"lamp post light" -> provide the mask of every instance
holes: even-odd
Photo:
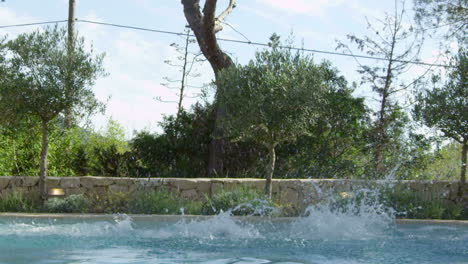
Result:
[[[65,190],[62,188],[52,188],[48,190],[48,196],[51,197],[64,197],[65,195]]]

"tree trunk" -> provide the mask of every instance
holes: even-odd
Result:
[[[47,158],[48,152],[49,138],[48,121],[42,121],[42,147],[40,159],[40,166],[39,185],[40,197],[42,201],[45,201],[47,198],[46,182],[47,172]]]
[[[190,42],[190,30],[187,30],[184,49],[184,57],[183,61],[182,74],[180,91],[178,105],[177,116],[177,120],[179,119],[182,109],[182,102],[183,102],[185,86],[187,75],[188,54],[189,52],[188,50]]]
[[[275,166],[276,156],[275,151],[275,147],[274,145],[270,145],[268,146],[269,150],[269,163],[267,168],[266,181],[265,189],[265,193],[268,197],[269,200],[271,200],[272,196],[272,180],[274,172]]]
[[[468,144],[467,139],[464,139],[462,146],[461,166],[460,182],[459,183],[458,192],[457,194],[460,201],[463,199],[464,191],[466,180],[466,174],[467,160]]]
[[[74,38],[75,12],[76,0],[69,0],[68,19],[68,37],[67,50],[68,56],[71,56],[74,50]],[[67,97],[71,96],[72,84],[72,66],[69,60],[67,72],[67,77],[65,83],[65,93]],[[71,108],[66,108],[64,116],[64,127],[68,129],[72,127],[73,123],[73,113]]]
[[[210,64],[214,73],[216,78],[221,71],[233,65],[232,59],[220,49],[215,34],[223,28],[218,24],[232,11],[235,6],[235,0],[230,0],[227,8],[217,18],[215,15],[217,0],[206,0],[203,10],[203,15],[200,9],[199,0],[181,0],[184,10],[184,14],[189,25],[195,35],[201,51]],[[224,151],[223,128],[222,119],[225,113],[224,108],[217,99],[221,96],[218,89],[215,100],[215,110],[216,108],[215,122],[212,134],[212,139],[209,146],[209,152],[208,173],[210,177],[215,176],[222,176],[223,172],[223,159]]]

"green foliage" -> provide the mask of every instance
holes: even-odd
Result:
[[[422,122],[427,126],[436,128],[443,132],[445,137],[452,138],[460,143],[468,141],[468,75],[468,52],[461,49],[457,57],[453,59],[452,63],[455,67],[449,74],[447,83],[442,87],[435,87],[431,90],[427,89],[418,94],[417,103],[414,109],[414,115],[417,120]],[[439,80],[439,76],[434,76],[432,81],[436,82]]]
[[[144,192],[136,194],[129,202],[129,210],[131,213],[144,214],[182,214],[180,213],[189,214],[201,214],[202,201],[194,201],[182,198],[169,191],[164,189],[161,189],[157,191],[148,192]]]
[[[132,146],[151,176],[156,177],[202,177],[207,167],[208,147],[210,140],[211,128],[214,122],[211,105],[203,106],[197,103],[190,112],[181,109],[178,116],[167,116],[160,124],[164,132],[160,135],[155,135],[144,132],[137,135],[132,141]]]
[[[460,174],[461,146],[458,142],[453,142],[446,145],[439,150],[436,150],[430,159],[430,162],[427,166],[421,173],[422,177],[433,180],[457,180]]]
[[[430,193],[417,192],[403,187],[404,186],[398,185],[391,187],[373,187],[373,190],[363,190],[349,193],[345,196],[337,195],[329,205],[333,210],[337,210],[343,212],[358,214],[362,210],[367,210],[372,207],[376,212],[394,214],[397,218],[420,219],[468,219],[463,214],[463,206]]]
[[[317,121],[319,109],[325,99],[324,95],[328,88],[325,77],[330,71],[329,65],[325,63],[317,65],[313,62],[312,58],[298,53],[294,54],[288,49],[280,49],[278,37],[274,35],[272,39],[272,49],[256,53],[256,57],[245,66],[239,65],[223,71],[218,77],[216,83],[221,102],[226,108],[225,119],[223,123],[226,135],[235,141],[242,141],[249,139],[264,145],[276,145],[283,142],[296,140],[299,136],[309,134],[309,126]]]
[[[97,191],[86,195],[90,205],[89,207],[90,212],[95,213],[123,213],[128,212],[128,205],[130,198],[128,193],[123,192],[119,192],[109,191],[103,194]]]
[[[268,200],[267,196],[260,193],[252,188],[243,187],[229,191],[223,190],[211,197],[212,198],[206,197],[206,202],[203,206],[202,210],[203,214],[218,214],[230,210],[233,215],[269,215],[279,212],[275,204]]]
[[[345,80],[335,69],[331,69],[325,79],[331,89],[327,92],[316,123],[310,126],[308,135],[299,137],[296,142],[290,142],[278,147],[278,170],[277,175],[281,177],[302,178],[300,177],[328,178],[332,177],[337,178],[359,177],[365,173],[365,162],[367,157],[363,150],[368,143],[366,138],[369,124],[368,111],[365,106],[363,98],[355,98],[351,95],[353,91]]]
[[[40,144],[40,138],[39,129],[36,127],[30,127],[28,131],[17,129],[12,130],[4,127],[0,127],[0,146],[2,151],[0,153],[0,175],[26,176],[29,175],[38,175],[39,170],[38,166],[39,162]]]
[[[58,117],[66,112],[73,113],[74,117],[82,118],[102,109],[103,105],[95,98],[91,87],[96,79],[105,74],[102,65],[103,55],[94,56],[91,52],[86,51],[84,45],[84,39],[74,39],[73,52],[68,52],[69,44],[66,37],[66,30],[57,27],[21,34],[14,39],[7,42],[5,46],[8,54],[2,64],[2,68],[6,69],[0,88],[0,112],[7,117],[1,117],[2,124],[12,127],[25,123],[29,126],[34,126],[40,122],[42,139],[40,158],[40,178],[39,183],[42,200],[46,198],[45,179],[47,175],[48,161],[49,135],[53,128],[51,122],[57,121]]]
[[[0,212],[34,212],[37,207],[37,205],[32,198],[26,195],[22,192],[7,192],[9,193],[4,193],[0,195]]]
[[[89,206],[89,202],[84,195],[71,195],[65,198],[54,198],[48,199],[44,205],[45,211],[52,213],[82,213],[87,212]]]
[[[6,62],[9,74],[5,76],[9,82],[1,88],[2,98],[9,98],[1,101],[1,106],[9,109],[10,113],[15,115],[17,119],[32,118],[46,122],[51,121],[66,109],[73,109],[77,117],[90,113],[100,107],[100,103],[96,100],[90,87],[94,84],[95,79],[105,74],[102,65],[103,54],[94,57],[92,53],[86,51],[84,45],[84,39],[76,39],[74,45],[75,49],[73,53],[67,54],[66,30],[55,27],[19,35],[16,39],[9,41],[6,45],[10,56]],[[71,91],[66,91],[65,86],[66,81],[72,81]],[[73,76],[71,80],[69,72],[73,67]],[[33,94],[35,96],[27,96]]]
[[[414,219],[461,219],[463,209],[462,205],[456,204],[451,201],[446,200],[441,197],[434,197],[431,195],[408,190],[397,186],[397,187],[383,191],[381,199],[384,205],[395,210],[398,217]]]
[[[214,110],[212,105],[208,104],[195,104],[190,111],[181,110],[178,117],[174,116],[166,116],[160,124],[163,130],[162,134],[152,134],[148,132],[142,132],[138,134],[132,139],[131,144],[132,151],[137,162],[141,162],[142,171],[140,175],[155,177],[206,177],[207,173],[207,167],[208,147],[211,140],[211,128],[214,123]],[[225,146],[224,162],[226,170],[224,174],[233,177],[239,177],[248,174],[251,170],[256,171],[256,162],[259,152],[259,148],[250,143],[230,142],[226,142]]]
[[[468,26],[466,22],[468,19],[467,8],[468,10],[468,1],[466,0],[455,1],[451,0],[414,0],[415,20],[423,30],[427,30],[431,31],[436,30],[446,30],[447,25],[449,28],[445,34],[445,39],[450,39],[454,37],[458,39],[460,43],[466,43],[466,33],[468,30]]]

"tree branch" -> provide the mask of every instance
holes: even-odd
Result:
[[[223,28],[221,24],[222,23],[223,23],[225,19],[233,10],[236,6],[236,0],[230,0],[229,3],[228,7],[217,17],[215,19],[215,27],[214,29],[215,33],[216,33],[222,30]]]

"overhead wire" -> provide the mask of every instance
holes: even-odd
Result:
[[[76,22],[100,25],[121,28],[164,34],[182,36],[186,36],[186,33],[164,30],[133,26],[111,23],[102,22],[82,19],[75,19]],[[389,58],[376,57],[364,55],[353,54],[322,50],[307,48],[302,48],[291,46],[284,46],[280,45],[279,48],[283,48],[300,51],[314,53],[331,55],[349,57],[373,60],[384,61],[389,61]],[[240,40],[225,38],[217,38],[219,41],[242,44],[257,46],[269,47],[271,45],[267,43]],[[55,24],[68,22],[68,20],[58,20],[56,21],[50,21],[31,23],[8,25],[0,26],[0,29],[5,28],[19,27],[28,26],[50,24]],[[435,67],[440,67],[449,68],[454,66],[444,64],[440,64],[428,63],[420,61],[400,60],[394,58],[393,62],[407,63],[411,64]],[[194,37],[194,35],[190,35],[190,36]]]

